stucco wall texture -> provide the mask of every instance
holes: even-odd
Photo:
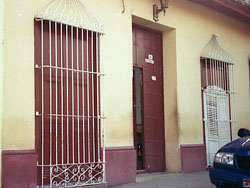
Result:
[[[3,22],[4,14],[3,1],[0,1],[0,152],[2,152],[2,124],[3,126],[2,117],[2,109],[3,85],[3,32]],[[2,172],[2,168],[1,168],[0,173],[0,181],[1,183]],[[2,161],[2,155],[0,155],[0,161]],[[0,166],[1,167],[1,165]]]
[[[105,98],[105,112],[106,146],[133,146],[132,80],[133,53],[132,48],[132,25],[133,21],[138,24],[160,30],[163,34],[163,49],[165,112],[166,158],[167,169],[174,171],[180,171],[180,153],[179,148],[180,144],[203,144],[202,108],[201,97],[200,62],[200,53],[215,32],[220,35],[220,41],[224,48],[231,52],[235,60],[235,97],[237,117],[237,126],[232,127],[233,138],[237,137],[237,131],[239,127],[250,127],[249,120],[249,69],[248,58],[250,51],[250,28],[247,24],[186,0],[171,0],[165,16],[160,12],[158,24],[152,22],[152,5],[159,2],[155,0],[125,0],[126,11],[122,14],[122,1],[115,0],[102,1],[98,0],[86,1],[81,2],[102,21],[105,27],[104,44]],[[47,0],[38,0],[34,1],[26,0],[19,1],[13,0],[4,0],[4,22],[3,26],[4,36],[4,59],[3,114],[3,150],[10,150],[34,149],[35,141],[34,80],[34,19],[40,6],[47,2]]]

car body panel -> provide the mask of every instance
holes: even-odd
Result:
[[[232,187],[236,188],[239,187],[243,187],[243,179],[245,179],[250,180],[250,136],[246,136],[241,138],[240,138],[229,143],[222,147],[218,152],[222,152],[233,153],[234,155],[234,165],[229,165],[217,163],[214,163],[214,166],[211,168],[209,173],[211,182],[220,188]]]

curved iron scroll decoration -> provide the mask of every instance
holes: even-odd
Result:
[[[50,166],[51,178],[51,184],[56,187],[75,187],[79,186],[92,185],[103,183],[104,173],[103,163],[87,163],[85,164],[78,164],[58,165],[54,165]]]
[[[73,26],[100,33],[104,33],[104,27],[102,23],[100,21],[94,14],[87,10],[87,8],[82,4],[80,0],[50,0],[50,1],[40,8],[38,12],[37,18],[40,19],[48,20]]]
[[[223,62],[229,63],[230,64],[234,64],[234,60],[231,54],[223,48],[220,44],[218,40],[219,36],[218,34],[214,34],[208,43],[204,48],[201,54],[201,58],[204,58],[216,60]]]

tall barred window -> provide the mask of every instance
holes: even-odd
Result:
[[[36,148],[38,155],[38,187],[74,187],[100,184],[105,182],[105,158],[103,121],[102,88],[102,78],[104,74],[102,72],[102,27],[94,16],[83,6],[79,0],[52,0],[39,10],[35,23],[35,97],[36,119]]]
[[[206,148],[207,158],[207,166],[212,166],[215,153],[219,150],[220,147],[231,141],[231,127],[234,122],[235,118],[234,113],[234,94],[233,59],[229,53],[221,47],[218,41],[218,35],[213,35],[212,39],[209,42],[202,52],[201,61],[201,79],[203,111],[203,118],[205,133]]]

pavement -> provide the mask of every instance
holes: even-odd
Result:
[[[200,171],[202,172],[188,173],[157,173],[147,174],[137,175],[136,182],[137,183],[126,184],[118,186],[114,186],[111,188],[217,188],[212,184],[210,183],[208,171]]]

